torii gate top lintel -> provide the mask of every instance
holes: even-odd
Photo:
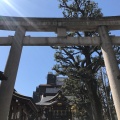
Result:
[[[60,27],[61,28],[65,28],[67,32],[68,31],[73,31],[71,30],[80,31],[95,31],[99,25],[100,26],[107,25],[108,29],[111,30],[119,30],[120,28],[120,16],[113,16],[97,18],[41,18],[23,17],[14,17],[4,16],[0,16],[0,29],[3,30],[11,30],[15,31],[18,26],[22,26],[24,27],[26,31],[41,31],[52,32],[56,32],[56,29]]]

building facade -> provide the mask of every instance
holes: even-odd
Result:
[[[45,95],[50,96],[54,96],[61,88],[61,87],[63,84],[65,78],[61,77],[57,77],[57,76],[51,73],[48,73],[47,78],[47,84],[40,84],[40,85],[36,87],[36,91],[33,92],[33,99],[36,103],[40,101],[41,99],[41,97],[42,95],[47,96]]]
[[[39,111],[36,105],[31,97],[28,97],[20,94],[15,91],[14,90],[11,103],[10,108],[8,119],[9,120],[37,120],[38,118]]]
[[[33,92],[33,100],[35,101],[38,108],[40,110],[39,119],[42,120],[46,119],[47,120],[71,120],[72,118],[71,110],[71,106],[69,101],[67,97],[63,95],[61,89],[60,91],[62,84],[63,86],[63,82],[65,78],[60,77],[56,77],[54,74],[50,73],[48,73],[47,78],[47,84],[40,84],[37,88],[36,86],[36,90],[37,91]]]

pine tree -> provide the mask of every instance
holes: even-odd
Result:
[[[105,93],[105,89],[101,89],[101,86],[103,86],[102,82],[100,83],[101,80],[98,79],[98,73],[101,67],[105,66],[104,65],[102,54],[100,47],[101,46],[81,46],[77,45],[79,46],[53,46],[52,48],[56,50],[55,56],[56,64],[53,68],[53,70],[55,70],[57,74],[62,75],[68,76],[68,79],[67,79],[63,88],[64,93],[70,95],[74,96],[74,99],[72,100],[73,104],[77,104],[77,108],[79,112],[78,116],[80,116],[82,120],[83,118],[84,120],[86,116],[86,120],[89,118],[89,120],[103,120],[110,118],[110,112],[105,119],[104,115],[107,113],[103,111],[105,107],[103,103],[107,102],[105,101],[106,97]],[[63,16],[66,18],[94,18],[98,18],[103,16],[103,15],[100,8],[98,8],[98,4],[92,1],[92,2],[88,0],[59,0],[60,4],[59,6],[63,11]],[[67,33],[68,36],[75,37],[90,37],[99,36],[99,34],[95,31],[72,31]],[[114,47],[114,48],[117,52],[115,53],[118,53],[119,49],[119,47]],[[116,54],[117,59],[119,60],[119,56],[120,55]],[[105,85],[106,89],[110,87],[106,86]]]

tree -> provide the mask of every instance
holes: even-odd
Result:
[[[90,101],[93,114],[93,119],[96,120],[101,120],[103,119],[102,114],[102,104],[99,98],[97,91],[98,88],[96,76],[97,71],[101,68],[104,64],[102,56],[102,53],[99,46],[94,46],[96,47],[90,46],[64,46],[60,47],[60,46],[55,47],[56,46],[52,47],[56,50],[55,57],[56,62],[57,60],[57,64],[52,68],[59,74],[68,76],[69,80],[71,79],[75,80],[79,80],[80,82],[84,83],[85,89],[87,89],[87,95]],[[84,18],[91,17],[93,18],[102,17],[102,14],[100,9],[98,8],[97,3],[88,1],[86,0],[59,0],[60,4],[60,8],[62,8],[64,17],[69,18]],[[98,36],[98,33],[95,31],[83,31],[85,32],[80,31],[76,31],[74,32],[72,31],[68,33],[68,36],[78,37],[91,36],[89,37]]]
[[[116,116],[115,108],[114,105],[112,97],[112,93],[111,92],[109,83],[105,68],[104,67],[100,69],[97,75],[97,80],[98,78],[97,82],[98,80],[98,89],[97,91],[102,104],[102,112],[104,120],[109,120],[107,119],[112,120],[116,120],[115,116]]]
[[[72,96],[70,100],[70,102],[71,102],[73,106],[77,106],[74,108],[76,109],[75,112],[74,116],[78,118],[79,120],[82,119],[82,120],[86,118],[86,120],[92,120],[92,114],[91,110],[90,101],[88,96],[88,92],[86,88],[84,83],[79,80],[71,79],[69,78],[65,80],[65,84],[62,86],[62,90],[64,94],[68,96]]]

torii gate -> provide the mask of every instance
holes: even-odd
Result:
[[[108,17],[104,17],[95,19],[91,18],[84,19],[80,18],[81,19],[59,18],[37,18],[15,17],[7,17],[1,16],[0,19],[0,29],[3,30],[11,30],[15,31],[15,35],[13,36],[4,37],[0,37],[0,45],[3,46],[11,46],[11,47],[8,59],[5,70],[4,74],[8,77],[8,81],[2,81],[0,89],[0,120],[7,120],[7,117],[9,112],[10,104],[12,97],[12,95],[16,78],[18,68],[21,54],[23,45],[24,46],[54,46],[61,45],[59,46],[76,45],[86,45],[101,46],[101,47],[107,72],[112,93],[118,120],[120,120],[120,73],[114,52],[112,48],[112,45],[120,45],[120,37],[110,37],[108,34],[108,30],[120,30],[120,16]],[[97,30],[99,34],[99,37],[80,37],[76,38],[72,37],[67,37],[66,34],[67,31],[95,31]],[[58,36],[59,37],[35,37],[25,36],[25,31],[34,31],[53,32],[57,32]]]

